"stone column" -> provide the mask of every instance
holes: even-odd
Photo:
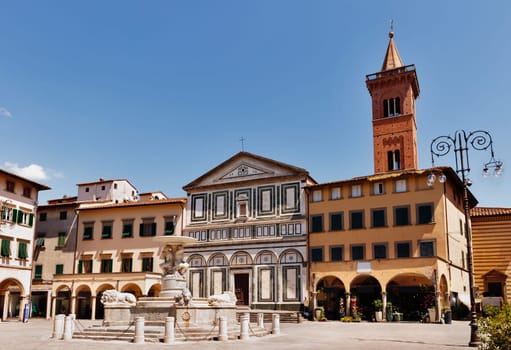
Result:
[[[139,344],[141,344],[145,342],[144,328],[144,317],[136,317],[135,320],[135,330],[134,343]]]
[[[439,322],[441,319],[441,297],[440,292],[436,292],[435,295],[435,307],[436,311],[435,320],[432,320],[432,322]]]
[[[53,329],[52,338],[58,340],[62,339],[62,338],[64,331],[64,319],[65,315],[61,314],[54,316]]]
[[[347,292],[346,295],[346,307],[345,305],[346,312],[346,316],[350,316],[351,314],[351,296],[349,292]]]
[[[258,286],[257,288],[258,283],[257,268],[258,267],[254,266],[252,268],[252,304],[256,304],[257,302]]]
[[[3,295],[4,295],[3,310],[3,314],[1,315],[1,319],[3,320],[7,320],[8,315],[9,303],[9,292],[10,291],[6,290]]]
[[[71,300],[70,300],[71,302],[69,313],[73,313],[76,314],[76,295],[71,295]]]
[[[70,316],[65,316],[64,321],[64,325],[63,338],[65,341],[69,341],[72,340],[73,330],[73,318]]]
[[[382,295],[383,311],[383,319],[386,320],[387,301],[387,296],[385,291],[382,291]]]
[[[51,317],[53,320],[56,316],[56,298],[57,300],[56,296],[52,296],[51,307]]]
[[[240,340],[245,340],[249,339],[249,313],[243,313],[240,318]]]
[[[47,290],[46,307],[46,318],[47,320],[51,319],[53,310],[52,299],[51,290],[49,290],[48,292]]]
[[[227,320],[225,316],[220,316],[219,319],[219,336],[218,340],[221,341],[227,341],[228,339]]]
[[[95,320],[96,315],[96,296],[91,296],[91,320]]]
[[[258,323],[258,327],[263,328],[264,328],[264,313],[258,313],[257,315]]]
[[[164,343],[173,343],[175,339],[174,326],[174,317],[166,317],[165,320],[165,328],[164,339]]]
[[[272,315],[272,334],[275,335],[279,335],[280,333],[280,315],[276,313]]]
[[[20,296],[19,307],[19,320],[22,321],[23,321],[24,316],[25,306],[26,305],[28,301],[28,297],[26,296],[22,296],[21,298]],[[30,311],[29,309],[29,313],[30,315]]]

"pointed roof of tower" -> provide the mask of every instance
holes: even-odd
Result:
[[[393,39],[394,34],[392,30],[389,33],[389,38],[390,38],[387,50],[385,56],[381,71],[385,71],[390,70],[404,66],[400,56]]]

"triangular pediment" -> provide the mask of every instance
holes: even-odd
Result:
[[[237,182],[243,182],[268,179],[270,182],[272,178],[285,177],[300,176],[308,177],[308,172],[304,169],[259,156],[248,152],[240,152],[182,188],[186,191],[196,188],[214,186],[227,184],[231,185]]]

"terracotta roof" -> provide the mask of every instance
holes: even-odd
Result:
[[[381,71],[385,71],[390,70],[404,66],[403,65],[403,63],[393,39],[394,33],[390,31],[389,35],[389,39],[390,38],[387,50],[385,56]]]
[[[511,215],[511,208],[506,208],[486,207],[475,207],[471,209],[470,213],[472,217],[494,216]]]
[[[91,203],[86,203],[90,206],[80,206],[79,209],[80,211],[85,210],[90,210],[112,208],[120,208],[125,207],[144,206],[154,205],[171,204],[186,204],[186,198],[168,198],[166,199],[151,200],[137,201],[131,201],[119,203],[115,203],[109,202],[105,204],[91,205]]]

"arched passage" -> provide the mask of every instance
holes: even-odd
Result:
[[[8,318],[19,318],[22,311],[21,306],[22,299],[25,295],[25,291],[21,282],[16,279],[12,278],[4,279],[0,284],[0,318],[4,320]]]
[[[54,309],[55,314],[62,314],[66,315],[70,314],[71,296],[71,292],[70,288],[66,286],[61,286],[63,287],[58,288],[56,292],[55,305],[55,311]]]
[[[76,319],[91,319],[92,315],[91,300],[91,289],[87,286],[84,285],[77,288],[76,303]]]
[[[372,320],[374,313],[373,301],[382,298],[381,290],[382,291],[381,285],[378,280],[372,276],[368,275],[358,275],[351,283],[350,287],[351,305],[356,304],[358,316],[366,320]]]
[[[137,284],[131,283],[130,283],[126,285],[121,289],[121,292],[125,292],[133,294],[137,299],[142,296],[142,292],[140,288]]]
[[[426,275],[411,273],[397,275],[389,281],[386,288],[387,296],[387,302],[391,302],[393,307],[394,312],[398,312],[403,315],[403,320],[412,321],[419,321],[427,314],[428,308],[435,306],[435,291],[432,281]]]
[[[115,289],[113,285],[109,284],[104,284],[97,288],[96,292],[95,313],[95,319],[103,319],[104,317],[104,306],[102,302],[101,301],[102,296],[104,291],[112,289]]]
[[[316,298],[317,302],[317,306],[323,307],[325,311],[325,317],[330,320],[339,320],[340,316],[340,307],[341,299],[343,304],[345,304],[345,300],[346,292],[344,284],[341,280],[334,276],[327,276],[318,281],[316,288],[317,293]]]
[[[151,286],[147,294],[148,297],[158,297],[160,293],[161,289],[161,285],[158,283],[156,283]]]

